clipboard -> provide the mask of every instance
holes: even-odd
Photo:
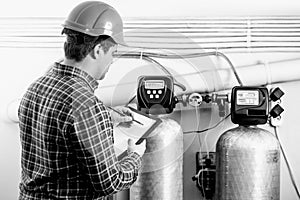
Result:
[[[132,123],[130,127],[126,127],[120,126],[114,127],[114,146],[116,155],[118,159],[119,160],[120,160],[127,155],[128,139],[132,139],[135,144],[140,144],[144,139],[148,137],[151,132],[162,122],[161,119],[154,117],[148,115],[139,111],[134,108],[130,107],[127,107],[132,111],[133,117],[134,119],[142,123],[143,125],[133,122]]]

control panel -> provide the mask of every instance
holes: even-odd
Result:
[[[174,82],[172,76],[140,76],[138,82],[137,98],[138,102],[138,110],[141,110],[142,112],[154,114],[158,114],[171,113],[177,102],[177,98],[174,95]]]
[[[263,124],[267,123],[269,112],[269,94],[267,88],[263,87],[247,87],[237,86],[232,89],[231,104],[231,119],[233,123],[243,125],[252,125]]]

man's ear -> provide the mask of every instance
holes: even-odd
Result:
[[[97,59],[100,55],[101,57],[101,55],[103,52],[101,45],[102,44],[97,44],[93,49],[91,52],[91,57],[95,59]]]

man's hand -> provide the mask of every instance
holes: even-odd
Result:
[[[132,112],[129,108],[121,106],[119,106],[112,108],[115,110],[110,110],[111,117],[114,125],[115,126],[121,125],[126,127],[130,127],[132,123],[133,117],[131,116],[133,116]]]
[[[146,140],[145,140],[140,144],[138,145],[134,144],[134,142],[130,139],[128,139],[128,146],[127,150],[128,154],[132,152],[136,152],[137,153],[141,156],[143,156],[144,153],[146,149]]]

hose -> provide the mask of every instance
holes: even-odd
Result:
[[[179,56],[180,55],[167,54],[151,53],[145,52],[142,54],[141,53],[137,52],[133,52],[127,53],[122,54],[121,52],[117,55],[120,55],[122,58],[124,54],[126,56],[124,57],[138,58],[136,57],[140,58],[141,56],[142,55],[142,57],[148,57],[148,58],[152,57],[157,58],[172,59],[191,58],[201,57],[212,56],[219,56],[225,59],[230,66],[240,86],[243,86],[243,84],[234,66],[228,57],[224,54],[218,51],[215,51],[213,52],[196,53],[190,54],[183,54]]]

